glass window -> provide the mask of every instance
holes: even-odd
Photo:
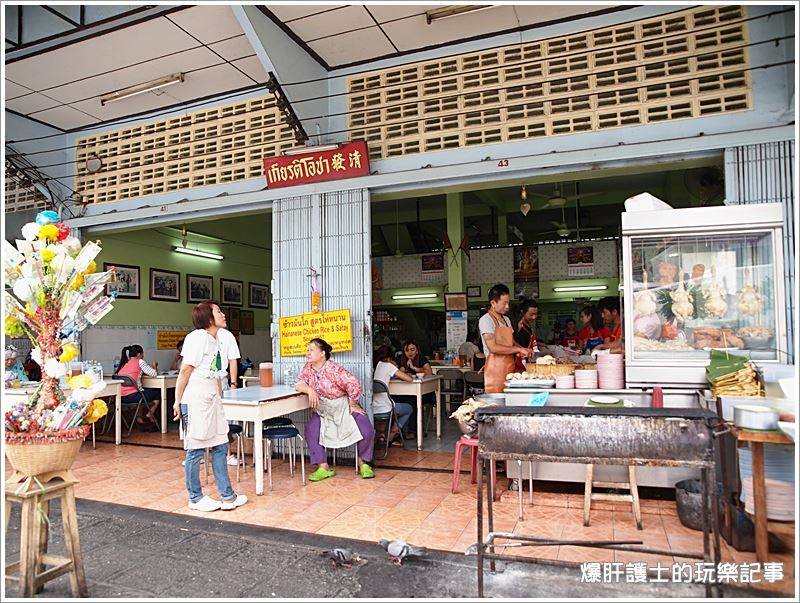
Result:
[[[633,289],[633,352],[635,359],[660,358],[678,353],[681,359],[707,359],[711,349],[723,349],[758,360],[773,360],[777,358],[775,269],[771,231],[729,234],[631,237]]]

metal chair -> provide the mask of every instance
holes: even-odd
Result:
[[[441,395],[445,400],[446,408],[448,415],[451,411],[452,398],[455,396],[463,401],[465,389],[464,373],[457,369],[441,369],[437,374],[442,379],[441,386]]]
[[[298,439],[300,444],[301,473],[303,486],[306,486],[305,469],[305,441],[295,426],[293,424],[289,425],[265,426],[262,432],[262,436],[264,441],[264,462],[267,468],[269,485],[270,491],[273,487],[272,474],[272,445],[273,441],[291,441],[291,448],[288,455],[289,459],[290,476],[294,476],[295,459],[296,453],[295,444]]]
[[[138,396],[138,402],[125,402],[123,398],[122,402],[123,406],[126,404],[136,404],[136,409],[129,425],[127,435],[129,436],[132,430],[133,425],[139,413],[140,408],[144,405],[145,409],[149,410],[147,405],[147,401],[141,388],[130,376],[115,374],[111,378],[122,381],[121,387],[134,387]],[[106,433],[115,419],[115,412],[106,428],[103,433]],[[160,427],[157,420],[154,415],[154,420],[160,432]],[[127,424],[123,413],[122,417],[123,425]]]
[[[391,430],[393,422],[399,424],[396,413],[394,400],[389,393],[388,387],[384,382],[377,380],[373,380],[373,395],[379,393],[385,393],[391,404],[391,411],[387,413],[380,413],[372,415],[374,420],[386,421],[387,427],[385,434],[385,438],[386,444],[383,456],[375,458],[385,459],[388,455],[388,451],[391,443],[389,439],[391,434]],[[403,446],[405,441],[402,433],[402,429],[399,429],[399,433]]]
[[[235,423],[229,423],[229,435],[233,436],[233,438],[236,444],[237,472],[237,482],[240,482],[240,466],[243,473],[246,469],[244,450],[244,433],[243,426]]]
[[[464,398],[472,397],[475,395],[483,394],[485,390],[484,379],[484,375],[482,372],[474,371],[469,371],[464,374]]]

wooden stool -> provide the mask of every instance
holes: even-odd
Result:
[[[11,481],[5,483],[5,527],[7,532],[12,503],[19,503],[21,507],[20,559],[6,566],[6,578],[19,581],[19,597],[29,598],[40,591],[45,583],[68,572],[73,597],[89,597],[80,550],[74,488],[75,480],[44,482],[29,478],[23,483]],[[47,553],[49,529],[49,500],[60,498],[67,557],[54,556]]]
[[[636,525],[639,530],[643,529],[640,505],[639,500],[635,469],[633,465],[628,466],[629,483],[593,481],[594,465],[589,463],[586,468],[584,507],[584,526],[590,526],[590,513],[592,500],[614,501],[631,502]],[[593,493],[593,487],[630,490],[628,494],[616,493]]]

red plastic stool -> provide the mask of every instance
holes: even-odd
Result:
[[[471,484],[477,483],[476,472],[477,468],[478,450],[479,440],[463,435],[456,444],[454,462],[454,468],[452,490],[453,495],[458,492],[458,486],[460,477],[461,461],[464,449],[469,447],[470,451],[470,480]],[[496,485],[496,478],[495,461],[490,461],[490,471],[492,483],[492,489],[496,499],[500,498]]]

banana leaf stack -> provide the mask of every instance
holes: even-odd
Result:
[[[759,397],[764,394],[753,366],[746,358],[718,350],[712,350],[710,354],[710,363],[706,370],[709,383],[715,397],[724,396]]]

